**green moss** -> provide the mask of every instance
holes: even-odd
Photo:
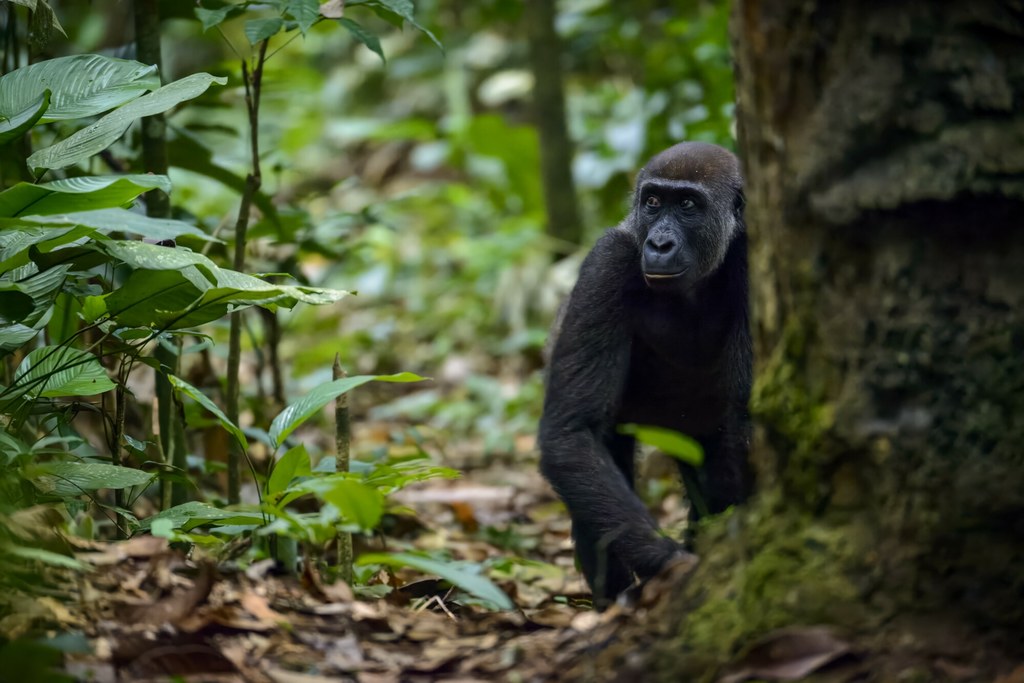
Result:
[[[759,424],[764,425],[773,450],[785,456],[785,465],[781,468],[786,489],[807,507],[815,505],[822,495],[822,455],[825,437],[834,425],[834,406],[825,401],[824,385],[815,386],[807,378],[805,349],[812,334],[813,325],[803,324],[794,316],[787,324],[783,332],[782,340],[756,379],[751,396],[751,409]]]
[[[671,655],[675,672],[680,671],[679,654],[685,653],[685,668],[696,676],[709,675],[755,639],[775,629],[798,624],[840,624],[846,626],[864,622],[865,616],[855,578],[864,570],[862,561],[869,536],[855,522],[832,527],[802,514],[782,512],[777,500],[763,498],[745,511],[719,516],[702,529],[698,551],[703,561],[688,585],[685,601],[694,607],[680,624],[678,640],[666,646],[666,659]]]

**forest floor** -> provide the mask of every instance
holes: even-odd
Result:
[[[619,605],[601,614],[590,609],[589,592],[574,566],[567,514],[533,466],[494,463],[466,471],[459,480],[432,480],[399,492],[393,501],[417,512],[409,529],[395,533],[422,550],[445,548],[455,559],[498,566],[490,575],[515,603],[515,610],[493,611],[463,600],[444,582],[411,572],[381,572],[376,581],[393,589],[383,598],[356,597],[345,583],[326,584],[313,570],[296,577],[279,574],[270,560],[236,569],[200,561],[168,546],[166,540],[145,535],[114,543],[78,541],[77,557],[96,568],[68,586],[68,594],[32,603],[65,630],[84,632],[89,652],[70,656],[66,669],[80,679],[100,682],[186,680],[291,683],[329,681],[430,681],[557,680],[568,666],[585,668],[589,652],[598,652],[619,623],[638,608]],[[686,510],[677,494],[665,497],[660,517],[683,520]],[[365,550],[381,550],[373,540]]]
[[[77,558],[95,570],[49,583],[66,587],[26,602],[15,618],[53,624],[55,631],[82,633],[77,649],[65,642],[65,670],[79,680],[106,683],[173,681],[280,683],[383,683],[593,680],[649,681],[648,656],[672,588],[693,566],[682,562],[601,614],[591,609],[588,590],[574,566],[568,516],[529,458],[512,461],[490,460],[463,464],[461,479],[427,481],[399,492],[392,501],[416,512],[390,531],[388,542],[425,550],[444,549],[456,560],[489,565],[491,578],[515,603],[514,609],[495,612],[434,577],[411,571],[381,572],[355,592],[342,582],[329,584],[311,567],[299,576],[283,575],[269,559],[244,567],[203,560],[201,550],[187,556],[161,538],[145,535],[118,542],[75,541]],[[949,636],[935,641],[948,644],[919,653],[921,643],[848,642],[824,626],[782,629],[745,649],[717,680],[726,683],[754,680],[795,681],[808,679],[838,683],[909,679],[870,672],[932,671],[936,681],[978,681],[981,670],[950,656]],[[667,529],[684,525],[687,510],[678,489],[669,488],[654,512]],[[1024,683],[1024,664],[996,682]],[[381,551],[381,541],[374,538],[356,551]],[[641,470],[642,477],[658,467],[656,458]]]

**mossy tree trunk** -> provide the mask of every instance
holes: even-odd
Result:
[[[985,643],[987,654],[1024,652],[1024,101],[1024,12],[1020,3],[984,0],[962,3],[807,0],[737,0],[733,21],[741,157],[745,160],[758,378],[752,403],[759,425],[753,456],[759,475],[759,494],[750,505],[700,531],[701,566],[652,619],[662,631],[656,661],[666,680],[711,680],[753,640],[784,625],[834,624],[860,645],[893,652],[944,634],[961,645],[941,656],[977,671],[976,681],[994,673],[971,644]],[[946,680],[926,659],[911,665],[923,680]]]

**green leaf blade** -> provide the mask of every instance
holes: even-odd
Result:
[[[50,103],[39,123],[90,117],[117,108],[161,86],[155,66],[134,61],[88,54],[56,58],[25,66],[0,77],[0,116],[11,118],[37,100],[45,90],[51,90]]]
[[[208,9],[197,6],[194,10],[195,16],[200,20],[204,33],[209,29],[219,25],[232,16],[241,13],[242,9],[240,6],[230,4],[216,9]]]
[[[376,528],[380,522],[384,512],[385,499],[382,493],[375,488],[353,479],[343,478],[337,478],[328,489],[315,492],[321,499],[338,509],[345,521],[355,524],[361,529],[368,532]]]
[[[349,391],[372,381],[397,382],[414,382],[426,379],[412,373],[400,373],[395,375],[373,375],[355,376],[332,381],[317,387],[306,395],[288,406],[278,414],[272,422],[269,434],[272,443],[277,447],[297,428],[331,401]]]
[[[170,181],[165,175],[140,175],[108,176],[88,176],[68,178],[41,184],[19,183],[0,193],[0,217],[17,217],[30,214],[34,216],[83,211],[123,206],[148,190],[155,189],[170,191]]]
[[[64,497],[76,496],[86,491],[101,489],[121,489],[147,485],[155,479],[156,475],[129,468],[101,463],[89,462],[57,461],[40,464],[32,468],[33,481],[43,492]]]
[[[382,62],[386,63],[386,59],[379,38],[375,35],[369,32],[358,23],[346,17],[343,17],[337,20],[339,24],[346,28],[353,37],[380,57]]]
[[[436,575],[470,594],[493,603],[503,610],[513,609],[514,605],[507,595],[486,577],[455,564],[449,564],[411,553],[376,553],[361,555],[358,560],[359,565],[378,564],[399,568],[409,567],[427,573]]]
[[[50,147],[35,152],[28,159],[29,166],[33,168],[53,169],[62,168],[81,162],[105,149],[119,138],[136,119],[165,112],[180,103],[196,97],[204,92],[214,83],[224,85],[227,79],[215,77],[205,73],[196,73],[164,86],[113,111],[92,124]]]
[[[285,13],[297,22],[301,33],[305,35],[308,31],[319,19],[319,0],[290,0],[286,6]]]
[[[38,121],[49,106],[52,91],[46,89],[37,99],[30,103],[22,111],[12,114],[8,118],[0,114],[0,145],[17,138],[25,133]]]
[[[284,26],[284,20],[278,16],[274,18],[258,19],[249,20],[245,22],[244,30],[245,34],[251,45],[256,45],[262,41],[266,40],[280,32]]]
[[[167,375],[168,379],[174,387],[197,402],[204,408],[215,416],[224,428],[228,430],[235,438],[244,451],[248,451],[248,445],[246,437],[240,428],[232,422],[216,404],[198,389],[184,380],[174,375]]]
[[[285,453],[275,464],[267,483],[267,492],[269,496],[275,496],[285,491],[293,479],[297,477],[312,475],[311,463],[309,455],[304,445],[299,444]]]
[[[44,216],[23,216],[24,222],[46,225],[76,225],[91,228],[104,235],[114,232],[130,233],[145,239],[158,240],[176,239],[185,236],[205,241],[221,242],[222,241],[205,233],[197,227],[179,220],[154,218],[138,212],[120,208],[100,209],[52,214]]]
[[[619,433],[633,436],[642,443],[655,447],[667,455],[698,468],[703,463],[704,457],[703,449],[698,442],[691,438],[674,430],[653,426],[629,423],[618,426]]]
[[[46,346],[31,351],[23,360],[16,371],[11,390],[22,391],[28,398],[96,395],[112,389],[116,386],[110,379],[96,356],[85,351],[68,347]]]

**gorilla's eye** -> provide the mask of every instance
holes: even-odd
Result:
[[[687,210],[695,208],[695,202],[691,199],[684,199],[680,201],[680,207]]]
[[[661,202],[659,198],[655,195],[650,195],[646,200],[646,206],[650,208],[657,208],[661,206]]]

